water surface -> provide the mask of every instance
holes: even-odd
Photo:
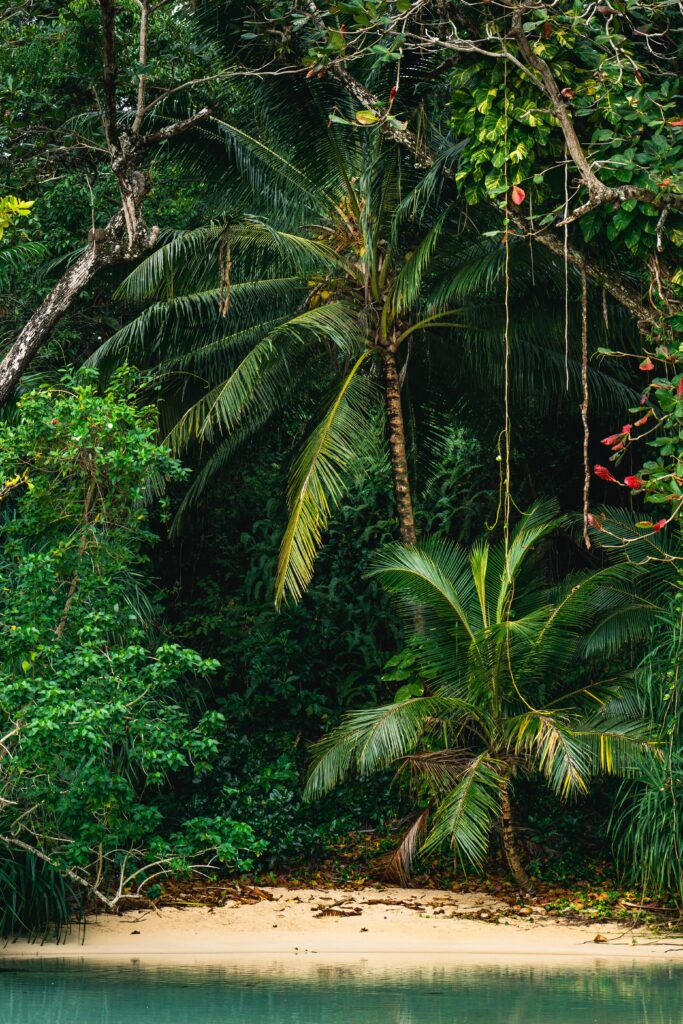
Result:
[[[265,959],[258,964],[220,964],[198,967],[147,966],[140,962],[97,964],[74,961],[13,961],[6,957],[0,961],[0,1024],[313,1024],[637,1024],[680,1024],[683,1019],[683,963],[648,965],[627,961],[542,966],[526,963],[470,964],[462,961],[439,966],[357,962],[343,965],[319,963],[309,956],[299,972],[281,961]]]

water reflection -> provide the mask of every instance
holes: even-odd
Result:
[[[194,1024],[430,1024],[679,1024],[683,1017],[683,965],[676,963],[647,966],[627,960],[577,966],[569,962],[551,967],[526,964],[469,965],[463,962],[417,969],[403,963],[362,961],[352,964],[326,964],[308,956],[293,974],[291,963],[281,961],[196,967],[150,966],[138,963],[92,965],[69,961],[15,962],[7,959],[0,961],[0,1023],[5,1024]]]

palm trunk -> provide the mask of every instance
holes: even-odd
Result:
[[[526,892],[532,892],[534,888],[533,884],[524,867],[522,857],[520,853],[514,828],[510,795],[509,783],[504,783],[501,790],[501,827],[503,847],[510,871],[517,884]]]
[[[417,540],[406,451],[405,429],[401,402],[400,385],[395,350],[387,344],[383,349],[384,394],[387,417],[387,433],[390,452],[397,515],[401,543],[407,546],[414,546]]]

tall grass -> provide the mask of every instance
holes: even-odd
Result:
[[[5,941],[25,936],[34,941],[45,941],[51,937],[57,942],[66,935],[72,921],[82,921],[83,911],[81,894],[76,892],[55,869],[35,857],[0,846],[0,935]]]
[[[639,669],[639,687],[643,713],[656,725],[661,746],[638,780],[622,786],[610,823],[618,864],[627,880],[650,895],[673,895],[683,905],[683,703],[681,696],[683,661],[683,618],[680,591],[668,611],[653,630],[652,644]]]

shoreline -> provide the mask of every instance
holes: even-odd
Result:
[[[533,961],[544,966],[556,961],[588,962],[624,960],[683,962],[683,939],[625,925],[595,921],[579,924],[563,923],[530,903],[525,917],[510,916],[510,907],[494,897],[479,893],[456,893],[446,890],[384,889],[302,889],[264,888],[264,900],[247,904],[232,900],[219,907],[156,908],[88,918],[84,936],[76,925],[60,943],[15,941],[2,947],[3,959],[51,959],[93,961],[134,961],[180,965],[183,960],[194,965],[228,958],[233,962],[273,960],[304,964],[388,959],[393,966],[417,962],[495,960]]]

